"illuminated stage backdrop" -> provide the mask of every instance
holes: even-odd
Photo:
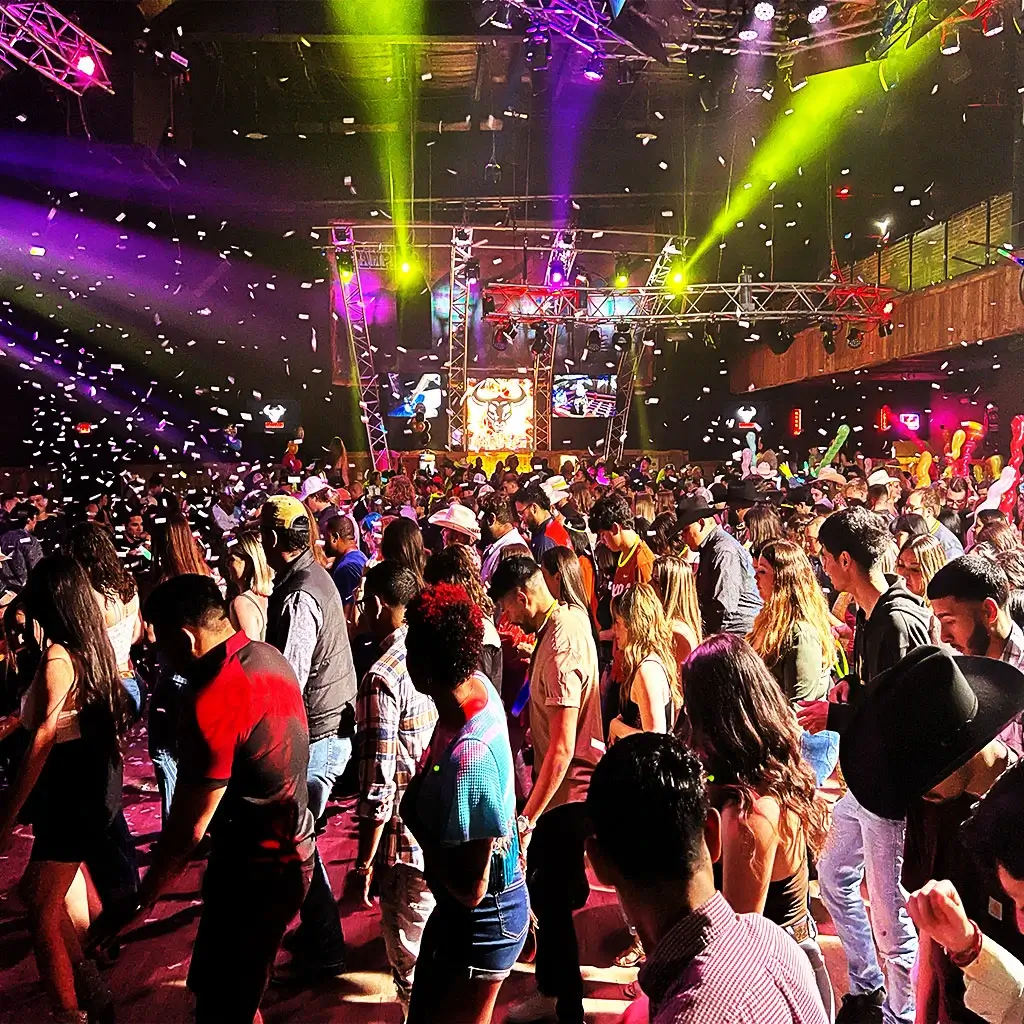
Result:
[[[530,452],[533,446],[534,400],[532,379],[521,377],[498,377],[476,378],[470,377],[467,382],[466,412],[467,450],[474,452]]]

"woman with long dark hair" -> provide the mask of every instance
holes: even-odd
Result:
[[[496,693],[476,671],[483,644],[483,613],[461,586],[438,584],[423,591],[407,608],[407,666],[415,687],[433,699],[440,715],[424,762],[408,787],[401,809],[402,818],[423,847],[425,872],[437,902],[423,932],[407,1024],[430,1024],[442,1020],[455,1024],[489,1024],[501,984],[510,973],[525,943],[529,922],[528,895],[521,864],[513,780],[513,763],[503,707]]]
[[[120,561],[108,531],[97,523],[86,521],[73,526],[64,544],[65,553],[74,559],[85,571],[98,598],[121,680],[134,705],[136,716],[141,712],[142,692],[131,657],[131,647],[141,639],[143,632],[138,589],[135,579]]]
[[[5,846],[22,812],[32,822],[34,841],[23,888],[28,904],[38,967],[55,1005],[57,1020],[78,1022],[110,1002],[92,962],[85,961],[71,918],[89,915],[85,907],[71,914],[66,901],[83,863],[106,860],[113,840],[109,830],[121,812],[122,766],[119,744],[131,721],[130,701],[121,682],[101,611],[84,569],[69,556],[54,556],[36,564],[23,594],[27,613],[45,654],[22,703],[21,724],[31,737],[17,776],[0,804],[0,847]],[[91,1005],[80,1006],[76,986]]]
[[[213,575],[200,546],[185,515],[175,511],[154,519],[151,532],[153,557],[157,583],[174,577],[187,574]]]
[[[686,715],[690,743],[705,765],[713,801],[721,815],[721,891],[736,913],[760,913],[788,931],[807,953],[830,1021],[834,999],[808,905],[808,851],[817,856],[829,831],[827,809],[816,789],[815,775],[801,753],[801,729],[777,682],[753,648],[738,635],[718,634],[705,641],[690,655],[684,667],[686,682]]]
[[[381,538],[380,553],[382,559],[393,562],[410,569],[422,584],[423,571],[427,558],[427,554],[423,540],[422,532],[417,522],[404,516],[398,516],[385,527]]]

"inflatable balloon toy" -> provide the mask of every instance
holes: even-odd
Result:
[[[812,476],[816,476],[825,468],[831,464],[845,443],[850,433],[851,428],[846,424],[842,424],[838,429],[836,434],[828,448],[817,465],[812,472]]]
[[[959,453],[953,457],[952,466],[952,475],[956,477],[967,478],[974,451],[985,436],[985,428],[978,421],[964,421],[954,436],[954,445]],[[957,446],[957,439],[962,437],[961,444]]]
[[[931,452],[925,449],[918,460],[914,471],[915,477],[915,486],[919,488],[925,488],[930,486],[931,482],[930,472],[933,461],[933,456]]]
[[[1018,488],[1020,483],[1022,462],[1024,462],[1024,415],[1017,414],[1011,422],[1011,440],[1009,465],[1005,468],[1012,468],[1014,475],[1013,487],[1003,494],[998,506],[1009,519],[1013,511],[1016,501]]]
[[[1012,501],[1019,472],[1009,465],[1002,469],[999,477],[989,488],[985,501],[978,505],[976,513],[988,509],[1002,508],[1005,497],[1010,497]]]

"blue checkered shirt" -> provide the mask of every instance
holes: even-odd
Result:
[[[407,787],[429,745],[438,716],[433,701],[415,689],[406,667],[406,627],[402,626],[386,639],[382,655],[366,674],[359,687],[356,705],[356,747],[359,789],[358,816],[385,825],[377,855],[380,866],[390,867],[397,863],[410,865],[422,871],[424,867],[422,850],[400,818],[399,809]]]

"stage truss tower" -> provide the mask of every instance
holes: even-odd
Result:
[[[473,229],[467,226],[453,228],[451,248],[448,381],[448,447],[450,451],[464,450],[466,441],[466,413],[465,408],[468,373],[468,354],[471,323],[471,284],[469,268],[472,259]]]

